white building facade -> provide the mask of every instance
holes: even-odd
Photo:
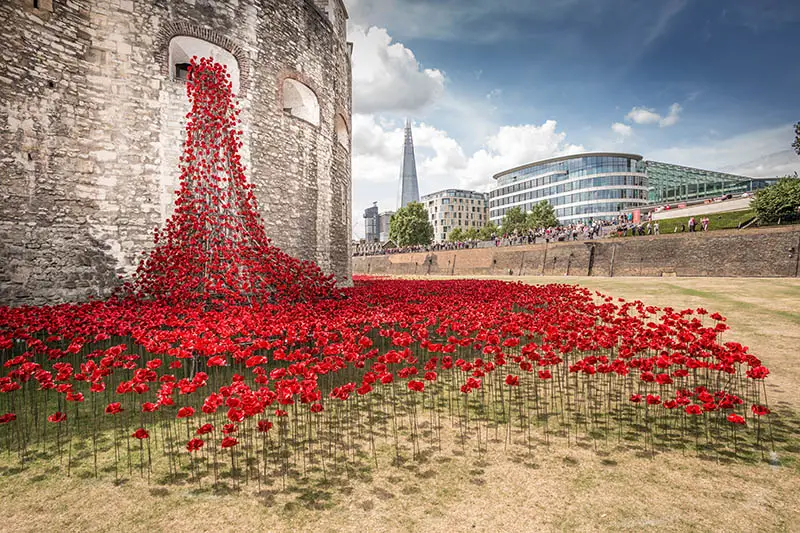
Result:
[[[430,221],[434,228],[434,242],[445,242],[452,229],[459,228],[463,231],[471,229],[482,229],[488,222],[488,194],[474,191],[454,189],[447,189],[422,196],[421,202],[428,212]]]

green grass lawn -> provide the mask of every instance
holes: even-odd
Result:
[[[702,230],[700,222],[706,215],[709,219],[709,231],[725,229],[737,229],[739,225],[747,222],[755,216],[755,211],[752,209],[734,211],[695,216],[698,231]],[[673,233],[676,226],[679,233],[681,224],[685,224],[687,233],[689,216],[679,216],[681,217],[659,220],[659,229],[661,234]]]

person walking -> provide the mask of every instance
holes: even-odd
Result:
[[[689,232],[695,232],[695,229],[696,223],[695,219],[692,215],[689,220],[688,222]]]

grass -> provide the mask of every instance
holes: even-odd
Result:
[[[737,229],[739,225],[747,222],[755,216],[755,211],[751,209],[735,211],[720,213],[704,214],[694,216],[697,223],[697,230],[701,232],[702,228],[700,221],[705,217],[709,217],[709,231],[727,229]],[[681,224],[685,225],[688,233],[688,224],[689,216],[681,216],[679,217],[659,220],[659,229],[661,234],[669,234],[673,233],[676,227],[680,230]]]
[[[766,385],[776,424],[776,454],[765,462],[744,462],[680,451],[652,455],[641,453],[641,442],[595,449],[591,445],[537,444],[530,455],[519,446],[505,454],[502,440],[488,443],[488,451],[479,457],[474,449],[462,454],[455,429],[443,436],[443,452],[391,465],[394,452],[390,447],[379,450],[379,467],[371,471],[292,481],[284,492],[279,478],[258,491],[251,485],[239,491],[200,489],[181,480],[154,479],[149,483],[135,475],[123,483],[48,472],[47,458],[19,473],[10,458],[0,457],[0,500],[4,501],[3,531],[128,531],[132,530],[211,531],[466,531],[793,531],[800,522],[800,388],[800,367],[797,363],[800,327],[795,319],[800,308],[800,280],[785,279],[641,278],[522,277],[527,283],[575,283],[616,296],[677,308],[702,307],[725,314],[732,329],[728,337],[749,346],[772,369]]]

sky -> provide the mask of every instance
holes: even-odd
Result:
[[[363,210],[377,202],[380,211],[397,209],[404,119],[412,120],[420,195],[452,187],[488,191],[498,171],[544,158],[586,151],[611,151],[641,154],[647,159],[759,177],[772,177],[800,171],[800,157],[792,151],[793,123],[800,121],[800,66],[796,60],[800,44],[800,2],[794,0],[448,0],[344,0],[349,13],[348,38],[353,44],[353,108],[352,127],[353,237],[364,237]]]

